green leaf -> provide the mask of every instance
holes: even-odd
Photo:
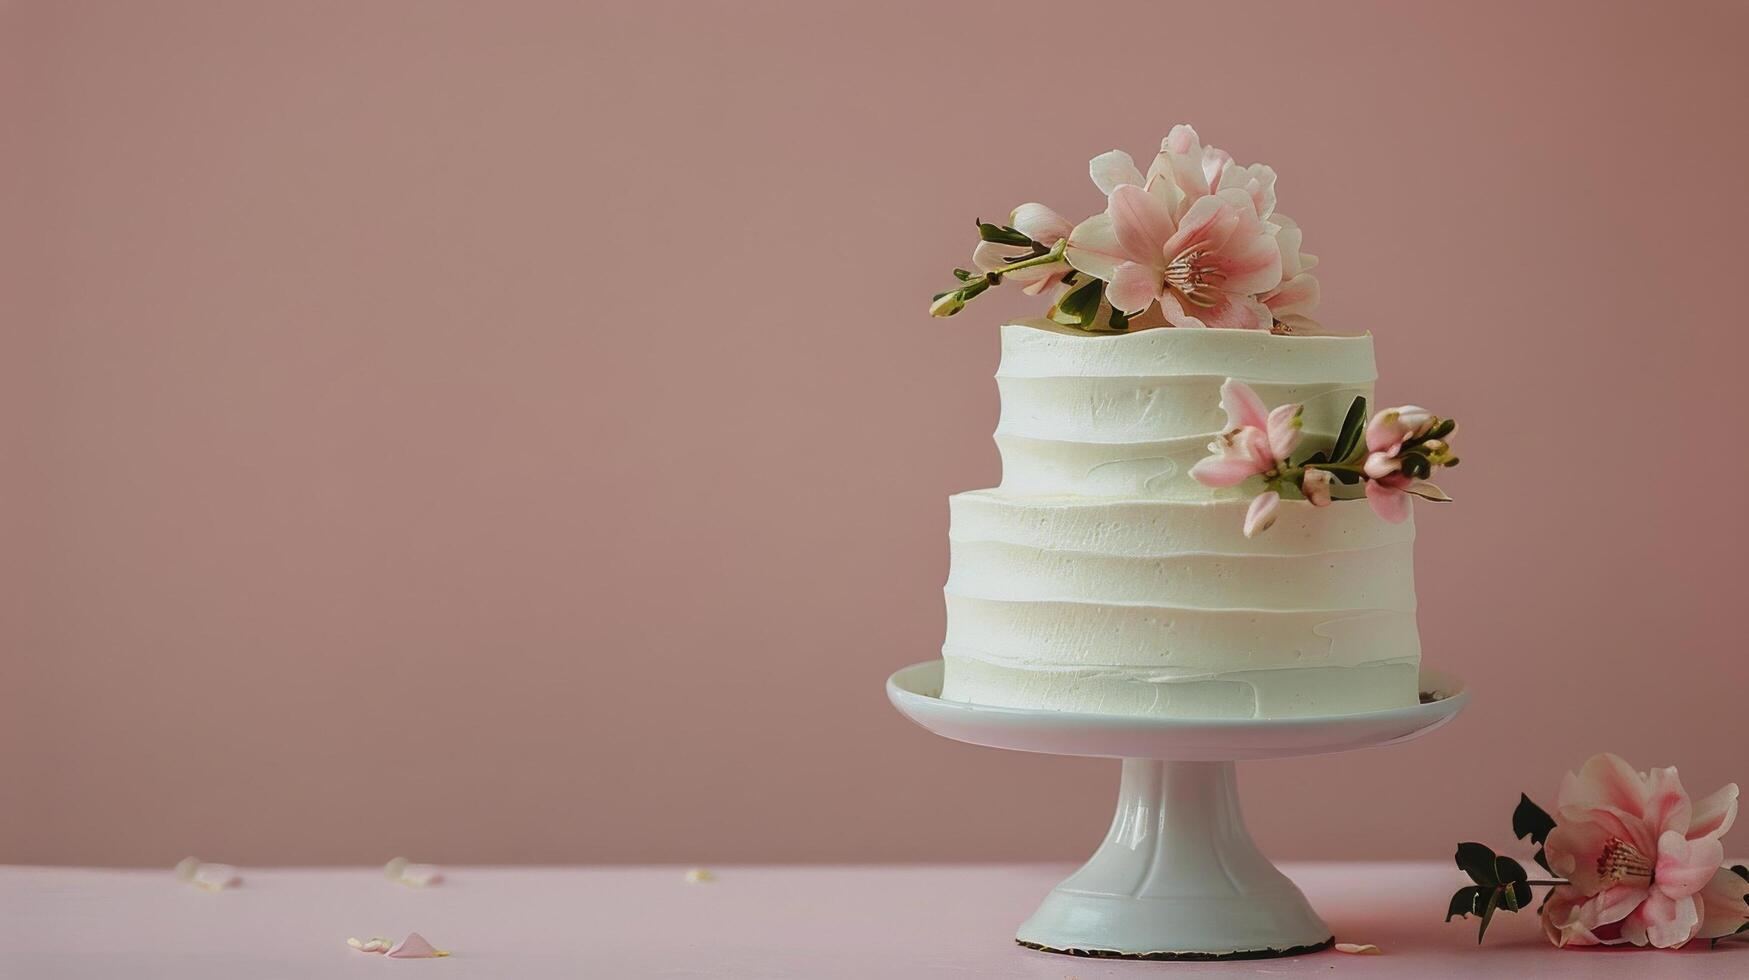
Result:
[[[1432,467],[1430,460],[1427,456],[1418,452],[1405,452],[1401,458],[1402,472],[1415,480],[1425,479],[1431,475]]]
[[[1486,902],[1479,914],[1480,920],[1478,931],[1478,946],[1482,942],[1497,905],[1501,890],[1497,888],[1490,891],[1487,897]]]
[[[956,268],[951,271],[956,278],[963,282],[970,280],[973,274],[968,270]]]
[[[1316,465],[1329,462],[1329,457],[1327,451],[1321,450],[1314,453],[1303,461],[1301,465],[1303,467]]]
[[[1337,436],[1335,444],[1331,451],[1330,459],[1335,462],[1348,462],[1356,449],[1362,446],[1367,414],[1367,400],[1362,396],[1353,399]]]
[[[1552,874],[1552,869],[1548,862],[1544,848],[1539,847],[1533,856],[1533,860],[1546,871]]]
[[[1033,245],[1032,239],[1024,234],[1010,227],[983,222],[980,218],[977,222],[980,239],[987,242],[1024,247],[1029,247]]]
[[[1525,870],[1519,862],[1507,856],[1496,856],[1494,872],[1499,881],[1504,884],[1528,880],[1528,876]]]
[[[1516,912],[1529,907],[1533,896],[1531,888],[1526,881],[1514,881],[1502,886],[1501,891],[1501,901],[1508,911]]]
[[[1544,844],[1549,834],[1555,828],[1555,822],[1552,817],[1525,794],[1521,794],[1521,798],[1512,815],[1512,828],[1517,839],[1527,839],[1539,846]]]
[[[1456,421],[1449,419],[1443,419],[1433,426],[1424,438],[1443,439],[1450,435],[1456,429]]]
[[[1071,290],[1060,299],[1051,314],[1051,319],[1061,324],[1085,328],[1093,321],[1097,314],[1104,290],[1104,281],[1091,279],[1086,283]]]
[[[1465,917],[1478,913],[1482,902],[1484,889],[1478,886],[1472,885],[1461,888],[1454,893],[1450,901],[1445,921],[1449,922],[1452,917],[1457,916]]]
[[[1458,868],[1462,870],[1478,885],[1493,887],[1501,884],[1497,868],[1497,855],[1485,845],[1473,841],[1458,844],[1455,856],[1455,861]]]
[[[1422,499],[1438,502],[1452,502],[1452,498],[1436,485],[1423,480],[1404,488],[1404,492],[1411,494]]]

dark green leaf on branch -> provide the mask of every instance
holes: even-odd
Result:
[[[958,268],[953,269],[953,275],[962,282],[967,281],[974,275],[968,270]]]
[[[1483,903],[1485,889],[1472,885],[1458,889],[1453,895],[1450,901],[1445,921],[1449,922],[1452,917],[1457,916],[1465,917],[1479,913]]]
[[[1485,845],[1475,842],[1465,842],[1458,845],[1455,855],[1455,862],[1458,868],[1464,871],[1476,884],[1489,887],[1497,886],[1501,881],[1497,869],[1497,855]]]
[[[1480,919],[1477,942],[1481,944],[1496,908],[1501,891],[1499,888],[1489,891],[1484,905],[1479,913]]]
[[[1508,883],[1528,880],[1528,876],[1525,870],[1517,860],[1506,856],[1495,856],[1495,875],[1501,883]]]
[[[1349,408],[1337,436],[1335,444],[1331,451],[1330,459],[1338,463],[1350,461],[1356,450],[1363,445],[1363,437],[1367,415],[1367,401],[1362,395],[1354,399]]]
[[[1515,836],[1520,839],[1527,839],[1539,846],[1533,858],[1544,870],[1551,872],[1543,845],[1556,824],[1553,818],[1525,794],[1521,794],[1521,798],[1512,816],[1512,826]]]
[[[1052,314],[1052,319],[1059,323],[1085,328],[1092,323],[1097,314],[1104,290],[1104,281],[1091,279],[1086,283],[1071,290],[1061,298]]]
[[[1033,245],[1032,239],[1014,228],[980,221],[979,219],[977,223],[980,239],[987,242],[1022,247],[1029,247]]]

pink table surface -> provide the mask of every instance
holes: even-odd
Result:
[[[1415,977],[1749,977],[1749,942],[1681,951],[1559,951],[1545,944],[1530,914],[1499,916],[1484,947],[1475,947],[1473,924],[1440,921],[1459,874],[1445,863],[1286,864],[1341,941],[1374,943],[1384,955],[1358,956],[1329,951],[1290,959],[1215,963],[1130,962],[1074,958],[1022,949],[1011,942],[1014,928],[1070,866],[722,867],[715,883],[688,884],[682,868],[454,868],[442,885],[416,891],[388,881],[375,869],[244,870],[242,887],[210,895],[180,883],[169,872],[0,867],[0,978],[15,980],[70,978],[223,978],[227,980],[309,980],[328,977],[543,978],[1042,978],[1237,975]],[[416,929],[453,957],[437,960],[391,960],[350,950],[346,937],[399,936]]]

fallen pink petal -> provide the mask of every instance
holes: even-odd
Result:
[[[175,873],[178,878],[195,887],[210,892],[217,892],[239,884],[241,879],[236,867],[226,864],[202,862],[197,858],[191,856],[178,863],[175,868]]]
[[[440,882],[444,879],[440,867],[429,864],[413,863],[402,857],[398,857],[389,861],[384,867],[385,876],[392,880],[409,887],[423,888]]]
[[[435,949],[420,933],[414,932],[388,950],[386,956],[393,958],[426,958],[445,957],[451,955],[450,951]]]

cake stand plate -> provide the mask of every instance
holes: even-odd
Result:
[[[1331,946],[1333,936],[1299,891],[1257,848],[1243,822],[1234,772],[1237,761],[1323,754],[1394,743],[1420,736],[1450,721],[1468,700],[1459,679],[1423,668],[1419,690],[1435,692],[1433,701],[1406,707],[1343,715],[1258,720],[1122,717],[949,702],[939,698],[944,663],[938,659],[904,668],[887,679],[887,696],[902,714],[934,733],[974,745],[1060,755],[1122,758],[1119,798],[1110,831],[1090,860],[1055,888],[1016,934],[1020,945],[1074,955],[1155,959],[1232,959],[1293,955]]]

